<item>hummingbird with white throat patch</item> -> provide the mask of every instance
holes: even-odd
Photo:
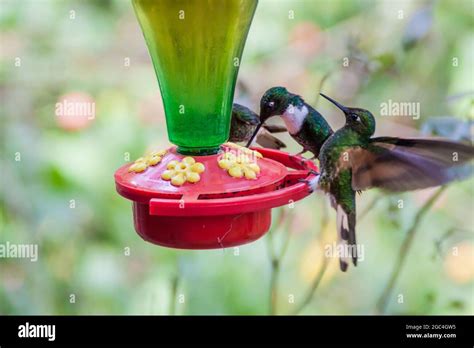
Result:
[[[309,184],[324,191],[330,196],[332,205],[336,210],[338,237],[339,244],[343,245],[344,255],[340,255],[340,269],[346,272],[351,258],[354,265],[357,265],[356,222],[356,206],[355,193],[374,187],[393,192],[411,191],[446,184],[454,180],[465,178],[472,174],[472,165],[468,163],[474,158],[474,147],[463,143],[438,139],[406,139],[395,137],[372,137],[376,127],[375,117],[368,110],[344,106],[321,93],[321,95],[342,110],[346,119],[345,125],[328,138],[322,147],[319,155],[320,165],[320,175],[318,181]]]
[[[320,149],[324,142],[333,134],[333,130],[321,114],[304,101],[303,98],[298,95],[291,93],[284,87],[272,87],[265,92],[261,99],[260,106],[260,123],[254,133],[247,145],[247,148],[252,143],[253,139],[268,118],[275,116],[280,116],[284,122],[288,133],[304,148],[299,154],[309,151],[313,154],[316,159],[319,155]]]

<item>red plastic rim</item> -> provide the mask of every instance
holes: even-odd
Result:
[[[310,194],[308,187],[301,179],[311,180],[315,178],[316,166],[312,161],[277,150],[258,148],[252,149],[261,153],[264,157],[257,160],[261,170],[256,180],[238,179],[232,177],[217,165],[217,160],[222,154],[194,157],[196,161],[203,163],[206,168],[199,182],[194,184],[186,183],[182,186],[177,187],[160,178],[170,160],[181,160],[184,156],[176,153],[176,147],[171,147],[158,165],[149,168],[143,173],[128,172],[130,164],[125,165],[117,170],[115,174],[116,186],[118,193],[134,202],[134,215],[135,229],[146,240],[159,245],[178,248],[203,249],[228,247],[246,243],[258,239],[269,229],[271,220],[271,208],[285,205],[300,200]]]

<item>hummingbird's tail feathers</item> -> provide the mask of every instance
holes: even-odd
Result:
[[[269,125],[265,124],[263,127],[271,133],[280,133],[287,132],[287,128],[285,126],[275,125]]]
[[[258,134],[257,137],[256,142],[263,147],[272,149],[276,149],[278,150],[286,147],[286,144],[284,143],[280,140],[272,135],[267,131],[266,131],[264,127]]]
[[[356,216],[355,211],[354,211],[347,215],[348,217],[348,221],[349,227],[348,231],[349,235],[349,239],[348,241],[350,248],[352,259],[354,266],[357,266],[358,256],[357,251],[356,232],[355,227],[356,229]]]
[[[344,210],[342,206],[338,204],[336,208],[337,216],[338,245],[338,250],[341,270],[345,272],[349,266],[350,258],[355,266],[357,266],[357,251],[355,230],[355,226],[356,222],[355,213],[348,213]]]
[[[474,156],[474,147],[449,141],[429,139],[401,139],[385,137],[372,139],[368,147],[353,147],[347,151],[350,161],[340,161],[341,166],[349,166],[352,170],[352,189],[357,190],[364,190],[372,187],[376,187],[393,192],[409,191],[442,185],[452,181],[462,179],[472,174],[472,166],[469,162]]]
[[[349,259],[344,251],[347,250],[348,243],[347,239],[348,239],[347,231],[344,228],[344,223],[347,222],[347,216],[339,204],[336,209],[337,215],[336,222],[337,226],[338,238],[337,249],[339,253],[339,259],[340,267],[341,271],[346,272],[349,266]]]

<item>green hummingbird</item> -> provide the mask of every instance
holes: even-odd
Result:
[[[319,158],[320,162],[320,175],[317,182],[310,183],[312,189],[320,188],[330,196],[331,202],[337,213],[338,240],[346,252],[340,258],[340,267],[343,272],[347,270],[350,258],[355,266],[357,264],[356,223],[356,206],[355,193],[374,187],[393,192],[407,191],[442,185],[471,175],[472,167],[468,162],[474,158],[474,146],[447,140],[431,139],[404,139],[396,137],[372,137],[376,127],[375,117],[366,109],[346,107],[321,93],[321,95],[342,110],[346,119],[345,125],[334,133],[322,146]]]
[[[260,122],[260,116],[248,108],[242,105],[235,103],[233,104],[229,140],[230,142],[248,142],[253,135]],[[259,128],[256,141],[261,146],[266,148],[279,149],[287,147],[282,141],[275,137],[269,133],[280,133],[286,131],[286,127],[265,125],[263,128]]]
[[[267,119],[273,116],[280,116],[284,121],[286,128],[289,133],[303,148],[300,154],[310,151],[316,159],[319,155],[321,147],[333,132],[333,130],[321,114],[309,105],[298,95],[291,93],[284,87],[272,87],[265,92],[260,101],[260,123],[257,127],[254,134],[246,146],[249,147],[253,139]]]

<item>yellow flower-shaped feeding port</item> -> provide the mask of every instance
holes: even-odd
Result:
[[[223,154],[222,158],[218,160],[219,167],[227,171],[230,176],[236,178],[244,178],[252,180],[257,179],[257,175],[260,173],[260,168],[257,163],[252,161],[249,155],[245,154],[241,154],[237,155],[231,152],[226,152],[228,153]]]
[[[256,157],[257,158],[263,158],[263,155],[259,152],[237,144],[230,142],[228,142],[224,144],[225,146],[229,147],[238,151],[238,153]]]
[[[138,158],[134,163],[134,164],[129,167],[128,171],[130,172],[134,172],[139,173],[144,171],[150,166],[154,166],[161,162],[162,159],[167,152],[166,150],[161,150],[163,151],[157,151],[151,152],[142,157]]]
[[[186,157],[179,161],[174,160],[170,161],[167,165],[167,170],[164,171],[161,176],[162,180],[171,181],[171,184],[175,186],[182,186],[185,182],[194,183],[200,181],[200,174],[205,171],[205,166],[201,163],[196,161],[191,157]]]

